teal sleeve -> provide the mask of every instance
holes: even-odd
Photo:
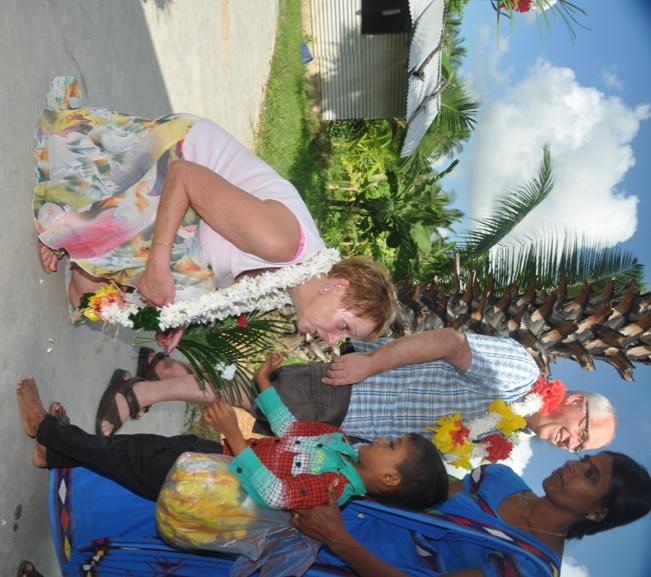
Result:
[[[266,390],[256,397],[255,401],[257,406],[267,418],[271,428],[275,435],[280,436],[288,435],[288,428],[297,420],[289,410],[280,397],[273,386]]]
[[[229,467],[229,471],[236,476],[245,490],[257,503],[271,508],[278,509],[284,508],[284,503],[282,502],[283,490],[283,483],[276,475],[263,464],[253,450],[249,446],[238,455],[234,457],[232,462]]]

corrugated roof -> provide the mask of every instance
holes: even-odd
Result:
[[[440,91],[442,87],[441,66],[441,44],[444,28],[445,7],[444,0],[409,0],[413,29],[413,33],[410,50],[407,106],[406,115],[408,126],[401,153],[403,157],[413,153],[420,141],[438,113],[440,106]]]

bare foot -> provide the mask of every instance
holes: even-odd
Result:
[[[65,252],[63,249],[53,249],[44,244],[39,239],[39,255],[42,269],[48,273],[53,273],[57,271],[58,267],[58,261],[64,256]]]
[[[36,467],[41,468],[47,468],[47,457],[46,459],[47,449],[42,443],[36,442],[33,452],[33,463]]]
[[[70,419],[65,409],[61,403],[54,401],[56,402],[51,403],[48,412],[51,415],[55,416],[60,424],[70,424]]]
[[[42,444],[37,441],[33,451],[33,464],[39,468],[47,468],[47,448]],[[69,424],[70,420],[64,407],[58,402],[54,402],[50,404],[48,412],[51,415],[55,416],[60,424]]]
[[[34,438],[40,424],[47,414],[40,398],[37,386],[33,378],[29,377],[20,381],[17,385],[17,399],[18,405],[23,421],[24,429],[28,436]]]

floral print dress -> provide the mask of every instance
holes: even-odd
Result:
[[[181,143],[197,119],[189,115],[170,115],[154,120],[127,115],[104,109],[81,106],[80,86],[72,76],[56,77],[51,83],[47,107],[41,115],[35,136],[36,177],[33,202],[35,224],[40,241],[52,249],[65,249],[71,261],[93,276],[128,287],[133,287],[146,264],[160,196],[169,161],[181,157]],[[188,210],[174,240],[171,263],[175,284],[185,298],[215,290],[214,275],[200,248],[196,236],[199,219],[193,210]]]

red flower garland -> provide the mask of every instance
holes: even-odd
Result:
[[[510,455],[513,448],[513,443],[501,434],[493,434],[482,439],[481,443],[487,451],[487,459],[493,463],[502,460],[507,459]]]
[[[466,442],[466,438],[469,434],[469,429],[464,426],[462,420],[458,419],[460,420],[455,421],[455,425],[459,427],[459,429],[450,433],[452,439],[456,445],[462,445]]]
[[[547,379],[544,375],[540,375],[540,376],[532,388],[532,391],[541,395],[543,403],[540,413],[543,416],[547,415],[559,407],[565,399],[566,393],[566,387],[564,383],[558,379],[551,381]]]

